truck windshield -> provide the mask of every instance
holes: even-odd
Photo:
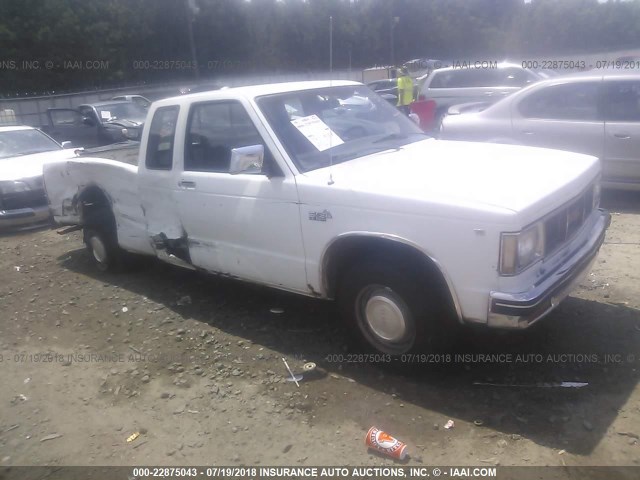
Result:
[[[0,159],[2,159],[63,149],[60,145],[50,138],[38,130],[13,130],[0,132]]]
[[[103,123],[115,120],[124,120],[122,119],[144,122],[147,112],[144,108],[132,102],[128,102],[126,103],[118,103],[103,105],[96,107],[101,122]]]
[[[310,171],[373,153],[399,147],[425,138],[426,134],[420,130],[415,123],[367,87],[363,86],[342,86],[319,89],[298,91],[260,97],[256,102],[297,167],[302,172]]]

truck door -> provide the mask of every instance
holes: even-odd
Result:
[[[265,284],[306,292],[305,260],[301,232],[297,190],[294,177],[289,170],[284,171],[277,163],[269,145],[256,127],[245,106],[237,100],[222,100],[192,104],[189,112],[184,145],[183,170],[174,185],[175,199],[188,240],[190,258],[195,266]],[[263,168],[258,171],[230,174],[231,149],[262,144],[265,154]]]
[[[179,105],[156,108],[153,112],[147,135],[143,135],[140,150],[138,170],[138,189],[145,217],[148,238],[158,257],[165,261],[183,266],[190,266],[186,234],[182,225],[178,209],[173,197],[174,185],[177,185],[178,168],[174,163],[175,152],[181,153],[182,149],[175,146],[184,142],[184,135],[177,128],[180,110]]]

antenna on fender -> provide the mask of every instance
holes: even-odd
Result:
[[[329,49],[330,83],[329,81],[330,87],[332,86],[333,72],[333,18],[331,15],[329,18]],[[330,179],[329,177],[328,185],[333,185],[334,181],[332,177],[332,166],[333,154],[331,151],[332,147],[331,143],[332,137],[332,133],[333,132],[329,131],[329,141],[330,149],[329,147],[330,157],[329,173]]]

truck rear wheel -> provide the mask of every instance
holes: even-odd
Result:
[[[404,262],[399,264],[379,261],[355,262],[344,274],[339,287],[338,300],[342,316],[348,323],[351,334],[360,346],[368,350],[395,356],[410,352],[434,351],[438,329],[444,327],[444,323],[438,322],[435,295],[429,291],[429,283],[414,265]]]
[[[118,271],[121,267],[121,253],[116,240],[108,233],[100,229],[94,228],[84,228],[84,242],[93,262],[99,271],[103,272],[112,271]]]

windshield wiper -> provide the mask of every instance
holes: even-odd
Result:
[[[356,158],[362,157],[373,154],[389,150],[398,150],[398,148],[392,147],[369,147],[352,152],[339,155],[332,156],[332,163],[335,164],[339,163]]]
[[[374,144],[380,143],[391,140],[403,140],[408,139],[410,135],[419,135],[428,137],[429,135],[423,132],[413,132],[409,134],[393,133],[385,135],[378,139],[373,141],[374,142],[370,142]]]

